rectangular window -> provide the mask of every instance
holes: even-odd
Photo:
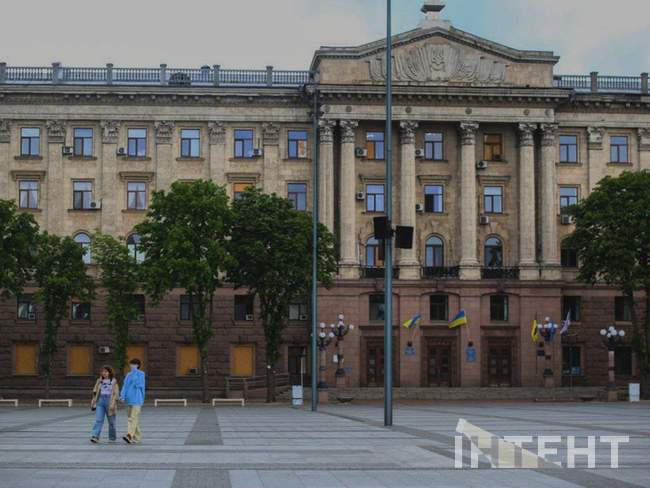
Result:
[[[444,187],[441,185],[427,185],[424,187],[425,201],[425,212],[432,213],[444,213]]]
[[[502,135],[498,134],[484,134],[484,160],[489,161],[501,161],[503,158],[503,154]]]
[[[73,209],[92,209],[91,203],[93,202],[92,193],[92,182],[86,181],[74,181],[73,184]]]
[[[128,129],[128,144],[127,153],[129,157],[146,157],[147,153],[147,129]]]
[[[17,320],[36,321],[36,312],[34,303],[31,295],[22,295],[17,297]]]
[[[385,318],[385,313],[384,294],[374,294],[369,296],[369,320],[374,321],[383,321]]]
[[[253,158],[253,130],[249,129],[236,129],[234,132],[234,140],[235,158]]]
[[[490,321],[508,321],[508,296],[504,295],[491,295],[490,298]]]
[[[431,133],[425,133],[425,143],[424,147],[425,153],[425,159],[428,160],[441,161],[444,157],[444,143],[443,134],[438,132]]]
[[[367,132],[366,139],[367,159],[372,160],[384,160],[384,132]]]
[[[200,129],[181,129],[181,157],[186,158],[196,158],[200,157]]]
[[[240,199],[242,195],[249,187],[254,186],[250,183],[233,183],[233,197],[235,200]]]
[[[250,295],[235,295],[235,308],[234,313],[235,317],[235,321],[252,321],[254,312],[254,297]]]
[[[89,376],[93,374],[93,346],[89,345],[68,345],[68,376]]]
[[[303,159],[307,158],[307,131],[301,130],[288,130],[288,159]]]
[[[307,208],[307,185],[303,183],[288,183],[288,198],[293,204],[295,210],[301,211],[305,211]]]
[[[371,184],[367,185],[366,198],[366,210],[369,212],[385,212],[384,189],[384,184]]]
[[[617,346],[615,350],[615,374],[623,376],[632,376],[632,348],[629,346]]]
[[[582,376],[581,357],[581,346],[571,345],[564,345],[562,348],[562,374],[566,376]]]
[[[14,375],[38,375],[38,362],[39,348],[37,344],[23,344],[14,344]]]
[[[560,147],[560,163],[578,163],[578,137],[574,135],[562,135],[559,137]]]
[[[74,131],[73,147],[74,155],[81,157],[93,157],[93,129],[89,128],[75,128]]]
[[[133,210],[141,210],[146,209],[146,182],[127,182],[127,208]]]
[[[484,213],[503,213],[503,187],[484,187]]]
[[[615,297],[615,321],[626,322],[630,322],[632,319],[631,309],[628,300],[624,297]]]
[[[577,205],[578,201],[578,187],[560,187],[559,194],[560,192],[560,212],[564,214],[566,207],[573,205]]]
[[[448,295],[430,295],[430,321],[448,321]]]
[[[308,319],[310,311],[308,305],[307,301],[303,296],[290,304],[289,309],[289,320],[296,321],[303,321]]]
[[[199,348],[194,345],[179,345],[177,348],[177,361],[176,376],[191,376],[198,375],[200,371],[199,367],[200,363]]]
[[[194,315],[200,313],[200,305],[196,296],[193,296],[191,301],[190,299],[190,295],[181,295],[180,300],[180,321],[191,321]]]
[[[255,368],[255,346],[252,344],[239,344],[237,345],[232,345],[230,353],[231,359],[231,363],[230,372],[231,376],[242,377],[249,377],[254,376]]]
[[[572,321],[579,322],[581,319],[581,297],[577,296],[564,296],[562,299],[562,320],[564,320],[570,312],[570,320]]]
[[[40,155],[40,128],[21,128],[21,156],[36,156]]]
[[[612,136],[610,139],[610,158],[611,162],[616,163],[629,163],[629,153],[628,136]]]
[[[38,195],[39,185],[38,181],[34,180],[19,180],[19,207],[27,209],[38,209]]]
[[[144,321],[145,315],[145,296],[141,294],[136,294],[131,296],[133,303],[135,314],[132,320],[138,322]]]
[[[85,303],[73,302],[71,308],[71,320],[76,321],[89,321],[91,318],[91,303]]]

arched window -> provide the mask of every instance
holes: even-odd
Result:
[[[444,244],[441,238],[437,236],[431,236],[426,240],[425,253],[425,267],[444,267]]]
[[[83,262],[86,264],[90,264],[91,260],[91,240],[89,236],[85,233],[80,233],[74,236],[74,241],[81,246],[84,252],[83,257]]]
[[[495,237],[491,237],[486,240],[485,244],[484,253],[484,262],[486,267],[498,268],[503,266],[503,247],[502,242],[499,238]]]
[[[380,253],[380,242],[376,239],[374,237],[370,237],[366,243],[366,266],[371,267],[384,267],[383,257],[383,253]]]
[[[561,263],[562,267],[571,268],[577,268],[578,266],[577,250],[572,247],[568,239],[565,239],[561,245]]]
[[[130,235],[127,239],[127,246],[129,253],[136,261],[136,262],[141,263],[144,259],[144,254],[139,248],[141,241],[141,236],[136,233]]]

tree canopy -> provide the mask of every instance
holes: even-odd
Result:
[[[0,293],[5,295],[19,294],[25,284],[30,278],[35,259],[37,239],[39,228],[32,215],[27,213],[19,213],[14,202],[0,199]]]

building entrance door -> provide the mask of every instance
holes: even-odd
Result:
[[[427,352],[427,374],[429,387],[451,387],[451,347],[447,344],[429,344]]]
[[[381,387],[384,383],[384,347],[383,342],[368,342],[367,349],[367,362],[366,366],[367,376],[367,387]]]
[[[488,344],[488,382],[489,386],[511,386],[512,380],[512,347],[508,344]]]

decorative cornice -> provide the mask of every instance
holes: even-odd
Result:
[[[10,136],[11,122],[7,119],[0,119],[0,143],[9,143],[10,141]]]
[[[555,146],[556,142],[556,136],[558,128],[558,124],[553,124],[545,123],[540,125],[540,129],[542,133],[542,138],[541,145],[546,147]]]
[[[342,120],[338,122],[342,131],[342,136],[341,143],[356,143],[356,129],[360,123],[355,120]]]
[[[603,145],[604,133],[605,131],[603,127],[587,127],[588,137],[588,148],[591,150],[603,150]]]
[[[221,145],[225,144],[226,140],[226,128],[224,123],[216,121],[208,123],[209,144],[214,145]]]
[[[460,125],[461,145],[475,145],[476,141],[476,132],[478,131],[479,125],[477,122],[461,122]]]
[[[639,151],[650,151],[650,128],[639,128],[638,131]]]
[[[319,119],[319,140],[320,144],[333,144],[333,130],[336,125],[336,121],[329,119]]]
[[[519,137],[519,147],[525,147],[534,146],[534,134],[537,129],[537,124],[525,123],[521,123],[518,125]]]
[[[107,144],[117,144],[120,130],[121,122],[117,120],[101,120],[100,124],[102,131],[102,143]]]
[[[65,143],[66,129],[65,125],[61,121],[53,120],[48,120],[46,124],[48,143]]]
[[[407,145],[415,145],[415,133],[418,126],[418,122],[412,121],[400,121],[400,139],[402,144]]]
[[[263,143],[264,146],[275,146],[279,145],[280,127],[273,123],[262,123]]]
[[[154,124],[155,136],[157,144],[171,144],[174,131],[175,123],[172,121],[156,121]]]

